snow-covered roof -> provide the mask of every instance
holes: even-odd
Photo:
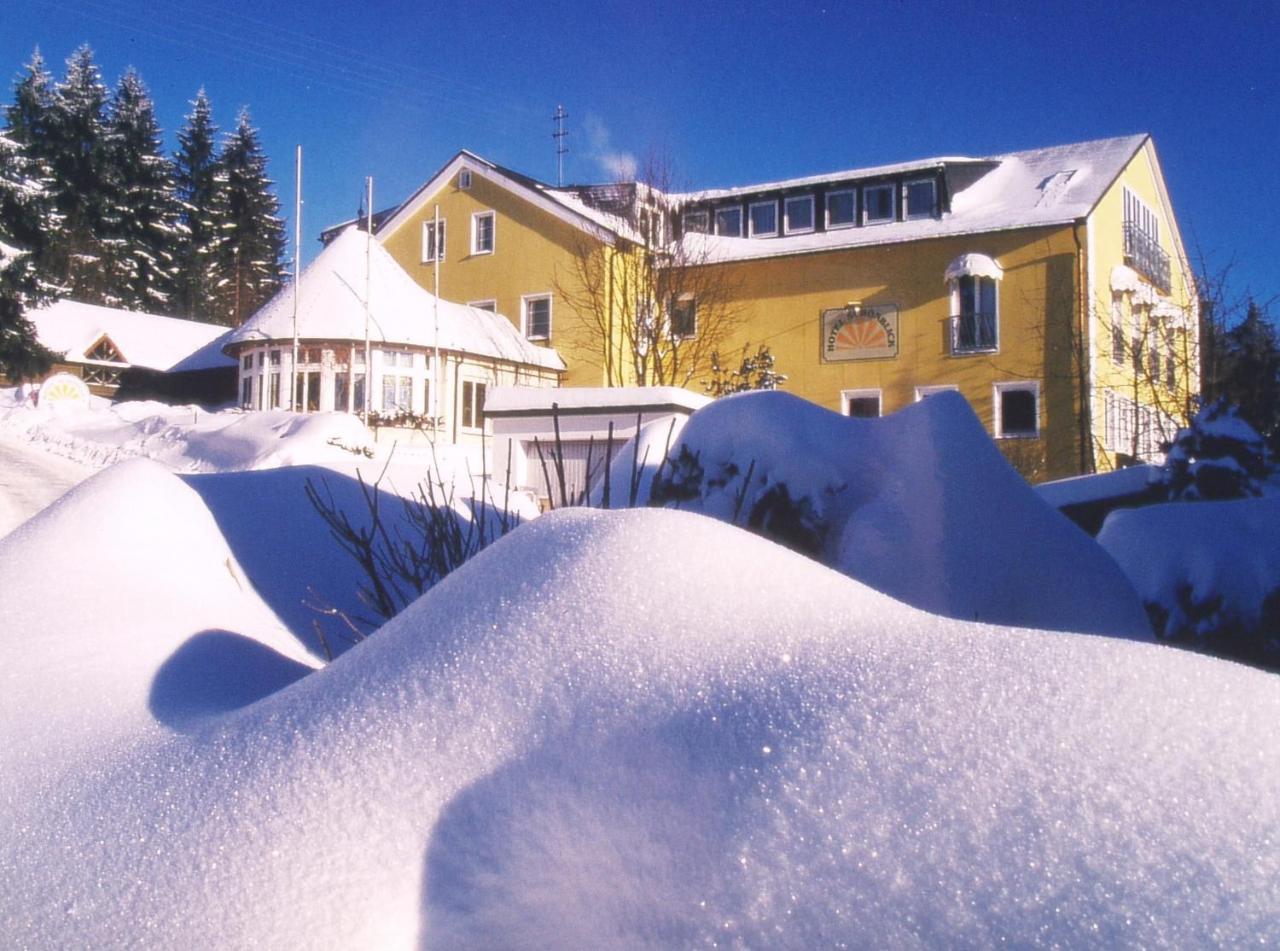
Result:
[[[234,361],[222,352],[221,344],[230,331],[224,326],[64,300],[30,312],[28,316],[35,326],[40,343],[69,360],[80,362],[87,360],[86,354],[105,337],[109,339],[127,365],[165,371],[181,371],[209,369],[234,365]]]
[[[733,194],[873,178],[918,169],[961,165],[980,171],[984,161],[991,169],[953,192],[949,211],[938,217],[838,229],[772,238],[742,238],[697,234],[685,236],[698,260],[715,261],[750,260],[837,249],[1068,223],[1087,216],[1149,136],[1141,134],[997,155],[984,160],[941,157],[903,165],[876,167],[728,191]],[[718,193],[702,192],[687,197],[710,196]]]
[[[918,171],[923,172],[946,166],[968,165],[978,167],[995,164],[993,159],[958,156],[944,156],[863,168],[742,186],[697,190],[681,193],[671,193],[668,197],[678,203],[697,203],[751,195],[772,191],[787,190],[839,183],[851,179],[867,179],[896,176]]]
[[[553,402],[563,411],[635,409],[639,407],[687,409],[690,413],[712,401],[709,397],[675,386],[653,387],[579,387],[548,389],[544,387],[494,387],[487,391],[485,405],[486,415],[537,413],[551,414]]]
[[[505,317],[491,312],[439,299],[418,285],[377,241],[369,242],[364,232],[349,229],[336,237],[301,274],[298,310],[298,337],[310,340],[364,340],[366,324],[365,289],[368,266],[369,306],[369,335],[372,342],[427,347],[562,371],[566,366],[554,349],[537,346],[525,339]],[[227,347],[264,339],[291,340],[293,335],[294,290],[292,286],[283,289],[228,338]]]

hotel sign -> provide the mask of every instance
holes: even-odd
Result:
[[[821,314],[822,358],[826,363],[869,359],[893,358],[898,355],[899,309],[894,304],[872,305],[850,304],[844,307],[823,310]]]

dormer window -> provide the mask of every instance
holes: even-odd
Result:
[[[718,235],[734,237],[742,237],[743,215],[741,205],[716,209],[715,215],[715,230]]]
[[[850,227],[856,224],[857,199],[855,189],[850,189],[829,192],[826,197],[826,228],[831,229]]]
[[[895,197],[896,189],[893,184],[885,184],[866,187],[863,191],[864,208],[863,215],[863,224],[890,222],[895,219]]]
[[[682,219],[682,225],[684,233],[699,233],[706,234],[710,232],[709,212],[705,210],[692,210],[683,212]]]
[[[749,210],[750,237],[776,236],[778,232],[778,222],[777,218],[778,210],[776,200],[751,203]]]
[[[785,199],[784,211],[785,233],[790,234],[808,233],[814,231],[814,199],[812,195],[804,195]]]
[[[919,180],[906,182],[904,188],[904,216],[907,220],[937,217],[936,182],[932,179]]]

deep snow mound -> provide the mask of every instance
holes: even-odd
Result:
[[[648,496],[650,502],[692,510],[750,527],[911,605],[952,617],[1011,625],[1151,638],[1140,603],[1122,572],[1095,542],[1049,505],[1009,466],[964,399],[957,394],[942,393],[881,419],[849,419],[783,392],[762,392],[725,397],[695,412],[672,445],[667,465]],[[613,482],[622,485],[630,473],[614,466]]]
[[[309,669],[305,653],[253,590],[198,496],[155,462],[136,460],[116,465],[88,479],[0,541],[0,591],[4,592],[0,645],[0,790],[23,792],[27,765],[62,759],[91,748],[100,754],[115,742],[131,740],[171,715],[180,720],[202,694],[214,709],[225,708],[228,686],[239,690],[243,703],[255,698],[252,682],[266,692]],[[185,643],[191,651],[215,642],[224,650],[205,651],[200,665],[162,668]],[[172,708],[166,698],[178,696],[179,708]]]
[[[1097,538],[1126,573],[1146,604],[1161,637],[1253,659],[1274,666],[1280,662],[1280,550],[1280,497],[1226,501],[1175,502],[1111,512]]]
[[[1196,946],[1280,941],[1280,850],[1276,850],[1280,681],[1244,668],[1132,641],[988,627],[922,613],[771,543],[685,512],[571,510],[536,519],[490,547],[332,665],[194,732],[82,770],[38,796],[5,804],[0,910],[12,941],[40,945],[204,944],[327,947],[616,947],[1069,944],[1088,934],[1101,944]]]

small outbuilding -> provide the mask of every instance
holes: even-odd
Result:
[[[641,428],[657,421],[672,421],[677,428],[694,411],[712,401],[709,397],[677,387],[630,387],[596,388],[578,387],[550,390],[521,387],[503,387],[490,391],[486,411],[492,430],[492,474],[501,481],[510,473],[510,487],[531,492],[541,500],[561,504],[560,473],[564,475],[564,494],[570,499],[593,486],[601,476],[607,460],[616,457],[624,444]]]
[[[68,372],[82,379],[94,395],[121,398],[156,398],[171,402],[217,403],[230,402],[235,396],[235,361],[223,352],[222,345],[231,332],[224,326],[61,299],[27,314],[42,344],[57,355],[54,372]]]

